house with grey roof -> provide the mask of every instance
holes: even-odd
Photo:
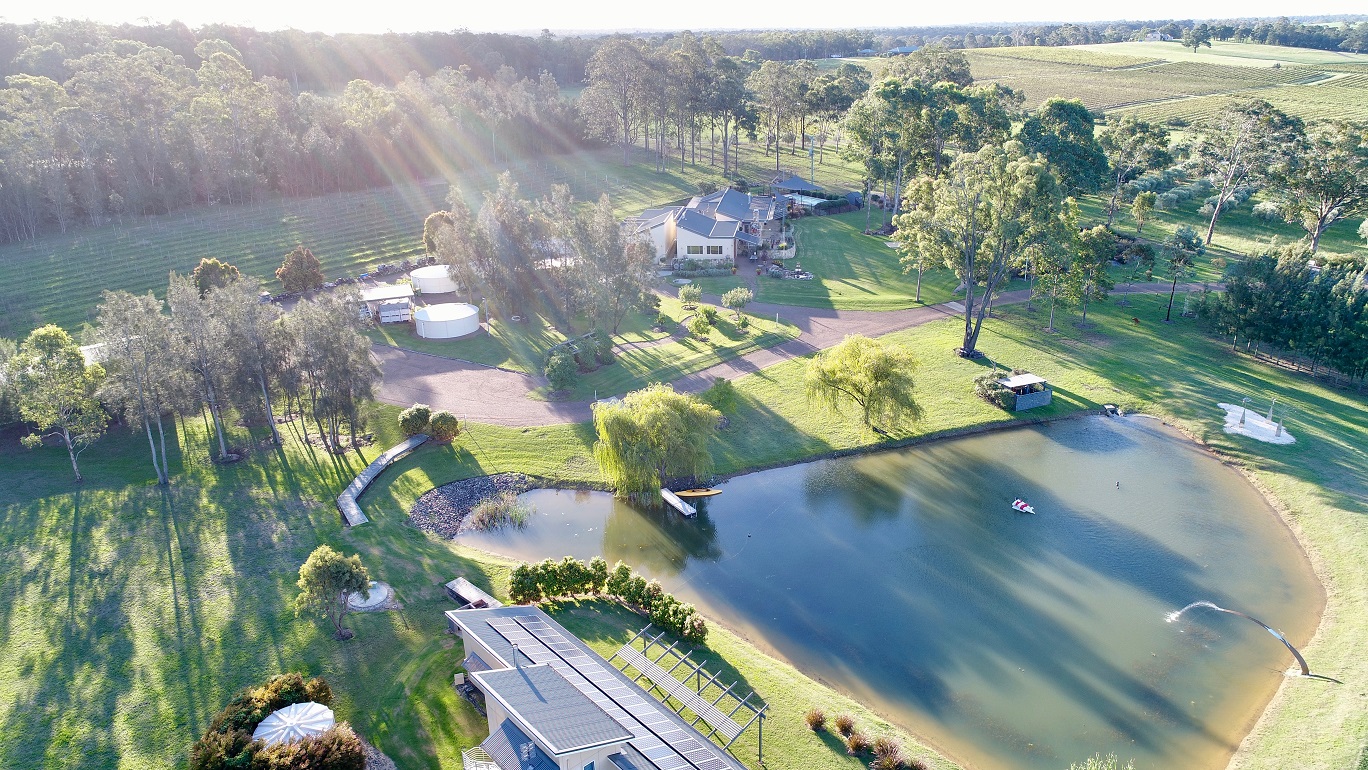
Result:
[[[728,265],[739,255],[745,255],[762,246],[771,243],[779,234],[786,214],[787,200],[782,196],[760,196],[743,193],[727,188],[707,195],[694,197],[686,205],[649,209],[629,222],[638,232],[646,234],[655,247],[658,261],[665,265],[675,260],[688,260]]]
[[[475,749],[463,752],[464,770],[745,770],[743,765],[575,637],[535,606],[451,610],[445,613],[450,629],[462,637],[468,681],[484,696],[490,736]]]

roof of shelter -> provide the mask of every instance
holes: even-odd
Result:
[[[498,700],[512,714],[518,715],[522,723],[533,730],[549,750],[558,755],[630,739],[632,735],[552,668],[546,665],[523,664],[515,668],[472,673],[484,692]]]

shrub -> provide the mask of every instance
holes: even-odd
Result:
[[[834,723],[839,734],[847,737],[853,734],[854,730],[854,720],[852,716],[848,714],[840,714],[835,718]]]
[[[672,277],[687,278],[720,277],[732,275],[732,270],[729,268],[700,268],[692,269],[676,270],[672,272]]]
[[[737,392],[732,382],[722,377],[717,377],[709,388],[699,395],[700,400],[722,413],[731,413],[736,410]]]
[[[483,500],[472,509],[468,517],[469,526],[473,529],[484,531],[492,530],[507,526],[521,527],[525,525],[533,510],[531,506],[523,502],[512,491],[504,491],[493,497]]]
[[[401,412],[398,419],[401,430],[405,436],[409,437],[428,432],[432,409],[427,404],[415,404]]]
[[[702,294],[701,288],[694,284],[690,284],[680,287],[678,294],[679,301],[686,306],[693,305],[700,301]]]
[[[749,316],[742,316],[737,323],[738,328],[743,329],[747,329],[750,325],[750,320]]]
[[[683,603],[663,590],[658,582],[646,580],[620,561],[610,570],[603,558],[595,558],[587,564],[568,556],[559,561],[548,559],[538,563],[524,563],[517,566],[510,575],[509,596],[516,603],[530,603],[567,596],[604,592],[645,613],[655,625],[694,643],[705,643],[708,632],[706,622],[691,604]]]
[[[566,390],[574,386],[578,375],[578,367],[572,358],[563,353],[558,352],[549,357],[545,369],[545,375],[552,389],[557,391]]]
[[[699,309],[698,313],[708,320],[709,325],[716,325],[719,318],[719,314],[718,309],[710,305],[704,305]]]
[[[543,597],[538,582],[538,572],[534,564],[523,563],[514,569],[510,577],[509,595],[511,600],[517,604],[528,604],[540,601]]]
[[[287,706],[310,701],[330,705],[333,699],[330,687],[321,677],[306,681],[298,672],[275,676],[263,686],[243,690],[212,720],[209,730],[192,746],[189,765],[192,770],[222,770],[228,768],[243,768],[247,770],[282,770],[286,768],[305,768],[323,770],[363,770],[364,756],[358,738],[344,722],[320,736],[295,743],[268,747],[250,738],[258,724],[273,712]]]
[[[825,712],[818,708],[813,708],[808,710],[804,716],[804,720],[808,728],[816,733],[825,730],[826,724],[826,717]]]
[[[874,740],[872,747],[875,759],[871,766],[872,770],[898,770],[903,766],[905,761],[902,752],[902,747],[896,739],[886,736],[880,736]]]
[[[974,379],[975,394],[992,404],[1009,411],[1015,408],[1015,395],[997,382],[1002,376],[995,370],[980,375]]]
[[[609,571],[607,563],[602,557],[596,556],[591,559],[589,563],[588,568],[590,575],[589,591],[593,593],[602,593],[604,590],[609,577]]]
[[[432,414],[429,423],[430,437],[437,442],[447,442],[452,440],[460,434],[461,428],[459,421],[454,414],[445,410],[440,410]]]
[[[706,338],[713,328],[707,317],[702,313],[697,313],[690,321],[688,325],[688,329],[693,336],[700,338]]]
[[[857,756],[867,752],[870,747],[870,741],[861,733],[856,731],[849,734],[846,738],[847,753],[853,756]]]
[[[595,347],[595,356],[599,364],[607,365],[612,364],[615,360],[615,354],[613,348],[613,342],[610,336],[601,330],[595,330],[593,340]]]
[[[655,321],[655,325],[663,329],[669,329],[675,322],[670,316],[664,313],[657,314]]]
[[[1282,216],[1278,204],[1273,201],[1262,201],[1254,206],[1252,212],[1254,217],[1259,220],[1266,222],[1278,222],[1282,220]]]

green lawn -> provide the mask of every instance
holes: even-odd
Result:
[[[929,271],[923,276],[921,302],[916,301],[916,275],[903,272],[897,250],[886,246],[887,237],[862,235],[865,225],[865,212],[858,211],[834,216],[810,217],[797,220],[795,224],[797,251],[793,262],[815,275],[812,281],[776,279],[766,276],[756,277],[757,299],[764,302],[811,307],[862,310],[890,310],[951,301],[956,283],[947,270]],[[706,293],[719,293],[741,282],[735,278],[706,278],[697,281]]]
[[[1271,67],[1275,62],[1282,65],[1353,64],[1368,64],[1368,55],[1344,52],[1248,43],[1213,41],[1210,48],[1203,47],[1196,53],[1177,42],[1152,42],[1148,41],[1071,46],[1071,50],[1090,51],[1106,54],[1158,59],[1256,67]]]
[[[0,446],[0,645],[0,767],[161,768],[181,766],[187,746],[234,690],[284,668],[328,676],[338,695],[338,712],[407,768],[451,766],[461,749],[481,739],[482,723],[450,693],[449,674],[462,653],[443,631],[441,583],[460,573],[501,593],[508,565],[426,537],[402,524],[407,505],[436,483],[511,469],[571,484],[601,484],[590,454],[591,432],[584,424],[515,430],[476,425],[452,447],[424,447],[398,464],[361,502],[374,523],[343,532],[330,499],[364,462],[353,456],[337,459],[292,443],[283,451],[258,451],[238,466],[211,467],[202,424],[190,420],[173,463],[175,482],[166,492],[152,485],[140,437],[120,431],[85,452],[86,485],[73,486],[60,448],[23,452],[11,432]],[[1246,469],[1279,499],[1314,554],[1330,591],[1326,625],[1305,651],[1316,669],[1351,683],[1368,680],[1368,586],[1361,576],[1367,554],[1368,400],[1230,353],[1227,345],[1199,334],[1190,320],[1161,325],[1162,298],[1147,295],[1129,307],[1097,306],[1085,332],[1061,317],[1058,335],[1043,335],[1044,313],[1004,307],[987,327],[980,345],[994,360],[1044,374],[1056,388],[1056,403],[1042,414],[1061,415],[1112,402],[1166,416]],[[806,405],[797,360],[739,380],[740,408],[712,448],[722,473],[874,445],[851,417],[833,418]],[[1290,680],[1270,720],[1246,752],[1243,767],[1349,767],[1368,737],[1368,718],[1357,689]],[[395,586],[404,611],[352,617],[357,640],[336,644],[317,621],[295,619],[287,607],[297,566],[320,541],[360,554],[377,576]],[[949,320],[890,336],[920,357],[919,393],[927,419],[894,435],[901,442],[1017,419],[970,396],[970,379],[984,365],[952,356],[958,323]],[[846,709],[838,697],[720,632],[709,645],[781,710],[767,727],[769,767],[852,767],[854,761],[835,751],[820,751],[793,718],[811,704]],[[1224,435],[1215,402],[1243,395],[1287,405],[1297,444],[1278,448]],[[610,611],[592,638],[606,649],[640,621]],[[395,407],[374,410],[379,445],[395,442]],[[601,610],[575,607],[567,622],[582,630],[577,613]]]
[[[672,331],[695,313],[670,296],[661,296],[658,312],[629,314],[614,339],[618,355],[614,363],[581,375],[566,397],[575,401],[619,395],[653,382],[669,382],[745,354],[794,339],[800,332],[791,322],[748,315],[748,328],[740,329],[731,310],[721,309],[718,323],[706,339],[656,330],[652,326],[658,313],[673,319]],[[550,349],[567,338],[538,315],[523,324],[494,320],[488,332],[461,340],[429,340],[418,337],[407,323],[375,327],[366,333],[374,342],[538,375]],[[533,396],[544,398],[548,395],[546,386],[533,391]]]

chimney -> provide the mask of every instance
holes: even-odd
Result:
[[[521,668],[519,658],[519,647],[515,642],[512,646],[513,655],[512,655],[514,662],[516,668]]]

